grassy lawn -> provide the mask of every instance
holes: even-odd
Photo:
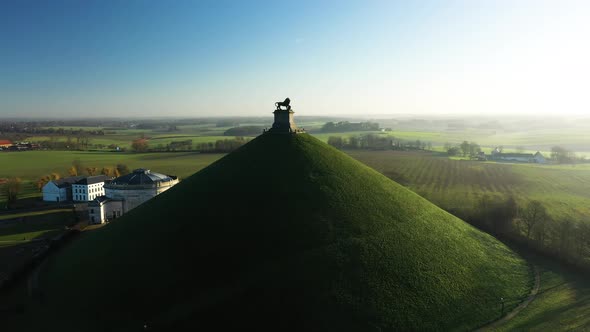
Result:
[[[525,200],[536,199],[542,201],[554,218],[575,218],[575,220],[590,220],[590,174],[588,165],[566,166],[555,166],[482,162],[459,160],[453,160],[430,153],[380,151],[355,151],[349,153],[353,156],[446,209],[470,210],[485,195],[492,197],[505,198],[512,195],[523,204]],[[520,330],[551,331],[568,330],[590,330],[590,283],[585,275],[565,269],[550,261],[532,256],[526,256],[529,261],[541,267],[541,289],[536,299],[525,309],[506,325],[500,328],[501,331]]]
[[[0,221],[3,220],[18,218],[23,217],[29,217],[34,216],[45,215],[54,213],[72,211],[69,209],[54,209],[52,210],[37,211],[27,212],[17,213],[0,215]]]
[[[21,218],[16,221],[8,221],[0,222],[0,245],[4,244],[5,246],[42,238],[49,238],[63,231],[65,226],[72,225],[75,221],[74,215],[70,209],[55,209],[52,210],[28,213],[24,213],[9,215],[4,215],[0,216],[4,221],[8,218]]]
[[[57,172],[64,176],[67,170],[71,165],[73,160],[79,159],[85,167],[112,167],[119,163],[126,164],[130,169],[142,167],[151,169],[158,172],[177,175],[181,177],[185,177],[190,175],[220,158],[223,154],[201,154],[196,152],[168,153],[147,153],[143,154],[127,153],[105,152],[63,151],[27,151],[29,152],[7,153],[0,154],[0,162],[2,166],[0,170],[0,177],[19,177],[25,179],[35,180],[41,176],[53,172]]]
[[[538,295],[527,307],[511,320],[504,325],[494,331],[553,331],[590,330],[590,282],[587,277],[576,272],[560,266],[545,259],[532,256],[524,256],[531,262],[539,266],[541,279],[540,289]]]

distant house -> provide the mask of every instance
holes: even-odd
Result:
[[[547,161],[542,154],[538,150],[535,154],[529,153],[504,153],[499,150],[499,148],[495,148],[491,154],[491,159],[499,161],[521,162],[532,163],[544,163]]]
[[[542,154],[538,151],[534,154],[533,160],[534,159],[536,163],[546,163],[546,160]]]
[[[74,177],[70,177],[57,180],[53,180],[44,185],[42,189],[43,197],[43,201],[54,202],[59,202],[68,201],[72,199],[72,185],[77,182],[83,179],[85,176],[78,176]]]
[[[104,175],[99,175],[97,176],[90,176],[82,179],[73,184],[72,185],[72,200],[77,201],[92,201],[97,197],[102,196],[105,194],[103,186],[108,179],[108,177]]]

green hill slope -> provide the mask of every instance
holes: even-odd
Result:
[[[515,299],[526,295],[530,288],[530,272],[524,261],[498,241],[441,210],[424,199],[351,158],[308,135],[263,135],[190,177],[173,188],[107,226],[75,242],[48,267],[42,278],[46,305],[44,323],[55,324],[66,330],[141,330],[146,323],[151,330],[195,330],[207,326],[217,329],[304,330],[456,329],[463,330],[474,328],[499,316],[499,297]]]

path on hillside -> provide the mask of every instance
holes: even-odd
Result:
[[[535,283],[533,288],[527,299],[518,306],[516,308],[500,319],[495,321],[480,328],[474,331],[477,332],[490,331],[501,326],[514,317],[529,305],[529,303],[535,299],[539,290],[540,284],[540,279],[539,268],[535,265],[533,266],[535,275]]]

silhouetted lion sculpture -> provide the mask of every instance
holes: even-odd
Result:
[[[290,101],[290,100],[291,99],[287,98],[282,102],[276,102],[275,105],[277,110],[282,110],[281,108],[282,106],[286,107],[287,112],[288,111],[291,110]]]

